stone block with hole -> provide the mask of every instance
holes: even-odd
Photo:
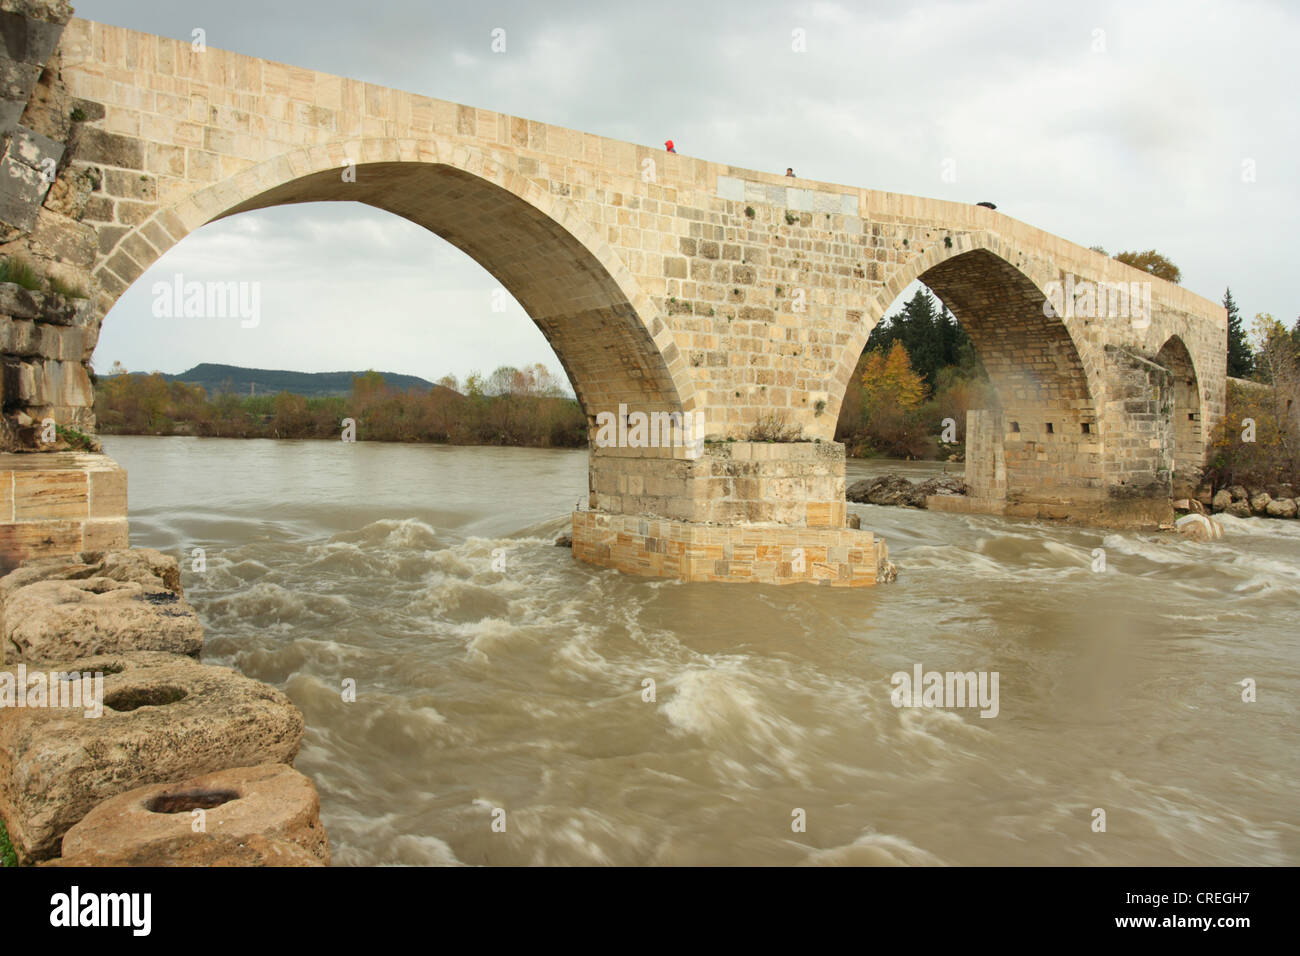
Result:
[[[0,710],[0,812],[20,860],[54,857],[64,834],[93,808],[114,796],[151,784],[173,784],[224,769],[293,762],[304,728],[303,716],[281,691],[226,668],[204,665],[188,657],[155,652],[134,652],[91,657],[42,665],[40,670],[23,664],[0,667],[0,692],[10,699]],[[77,682],[84,693],[72,704],[67,693],[42,695],[45,702],[14,707],[20,675],[32,687],[40,687],[39,674],[47,686],[65,688]],[[89,677],[72,683],[63,679],[69,674],[102,674],[102,714],[87,706]]]
[[[37,581],[3,595],[3,619],[0,623],[0,660],[34,663],[129,651],[159,651],[199,657],[203,644],[203,628],[193,608],[179,595],[158,582],[151,584],[100,576],[69,580],[58,579]]]
[[[70,867],[319,867],[328,865],[296,842],[257,835],[241,838],[218,834],[202,834],[201,838],[175,837],[167,840],[123,848],[114,854],[91,850],[71,857],[66,856],[43,862],[41,866]]]
[[[232,837],[243,843],[256,836],[297,844],[323,865],[329,862],[328,842],[319,815],[319,799],[312,781],[286,764],[226,769],[175,783],[144,786],[114,797],[97,806],[63,836],[62,855],[65,859],[104,860],[149,858],[164,866],[170,855],[189,860],[202,854],[202,846],[223,854],[220,837]]]

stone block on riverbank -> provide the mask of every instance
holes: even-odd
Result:
[[[33,663],[131,651],[162,651],[198,658],[203,646],[203,628],[194,610],[180,595],[158,583],[147,584],[104,577],[92,577],[83,579],[38,581],[3,594],[3,617],[0,627],[0,660]]]
[[[328,840],[319,816],[319,799],[312,781],[291,767],[283,764],[228,769],[170,784],[156,784],[134,789],[101,803],[66,833],[62,841],[62,856],[68,860],[87,859],[86,865],[113,865],[110,861],[148,859],[164,866],[172,858],[201,863],[206,851],[225,856],[226,848],[213,838],[230,837],[245,845],[253,836],[296,844],[323,865],[329,862]],[[202,810],[202,830],[195,833],[196,810]]]
[[[179,596],[183,596],[179,567],[175,558],[154,549],[136,548],[105,551],[86,551],[71,555],[28,559],[17,568],[0,578],[0,603],[9,594],[20,588],[44,580],[75,580],[97,577],[163,587]]]
[[[0,706],[0,811],[20,860],[45,859],[57,854],[62,836],[96,806],[117,795],[150,784],[170,784],[228,768],[293,763],[305,725],[301,713],[281,691],[226,668],[204,665],[188,657],[154,652],[137,652],[101,656],[50,664],[40,678],[55,694],[27,692],[22,708],[14,705],[19,682],[38,679],[23,665],[0,668],[0,690],[9,688],[4,706]],[[67,672],[100,674],[102,693],[95,708],[92,677],[63,681]]]

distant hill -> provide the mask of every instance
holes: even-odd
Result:
[[[347,396],[351,391],[353,378],[365,374],[365,371],[307,372],[258,369],[210,363],[201,363],[180,374],[164,374],[165,380],[203,386],[210,397],[222,392],[232,392],[241,396],[256,394],[272,394],[284,391],[308,397]],[[413,387],[426,391],[434,387],[433,383],[416,376],[385,372],[380,372],[388,387],[404,391]]]

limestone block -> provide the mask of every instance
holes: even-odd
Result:
[[[163,651],[197,658],[203,647],[203,629],[193,608],[179,595],[159,585],[101,577],[92,577],[75,580],[45,580],[26,585],[4,595],[3,629],[0,639],[7,660],[21,660],[29,663],[131,651]]]
[[[84,350],[84,330],[70,327],[41,324],[39,329],[37,353],[46,358],[80,363]]]
[[[23,163],[6,154],[0,161],[0,207],[0,223],[15,227],[22,232],[28,232],[32,229],[49,186],[40,170]]]
[[[82,125],[78,130],[75,140],[70,145],[76,158],[85,162],[132,170],[143,170],[143,143],[137,138]]]
[[[32,367],[35,378],[33,394],[29,404],[41,404],[89,407],[93,405],[93,388],[86,370],[80,361],[63,361],[50,359]]]
[[[38,383],[39,378],[36,365],[29,362],[23,362],[7,357],[3,363],[2,379],[5,402],[21,405],[39,404],[41,399]]]
[[[42,69],[39,64],[21,62],[0,54],[0,101],[3,105],[5,122],[2,128],[7,130],[17,125],[25,109],[28,100],[39,78]]]
[[[0,314],[0,353],[24,357],[31,357],[39,354],[41,346],[41,336],[35,322],[22,319],[13,319]]]
[[[0,579],[0,610],[9,594],[34,583],[50,580],[82,580],[94,577],[101,577],[120,582],[131,582],[163,588],[179,596],[183,596],[178,563],[174,557],[153,549],[136,548],[107,551],[85,551],[75,555],[29,559]]]
[[[319,797],[311,780],[286,764],[267,765],[223,770],[174,783],[148,785],[112,798],[94,808],[62,838],[62,854],[65,858],[99,854],[110,857],[137,858],[147,854],[164,857],[158,846],[176,847],[187,842],[202,844],[210,837],[230,837],[244,842],[256,836],[296,844],[324,864],[329,864],[328,840],[319,816]],[[193,829],[194,809],[202,809],[204,830],[196,833]]]
[[[72,12],[70,5],[64,0],[53,0],[55,2],[18,4],[18,9],[10,8],[0,13],[0,26],[3,26],[4,53],[14,61],[39,67],[45,63],[54,52],[65,24]]]
[[[125,517],[102,519],[91,518],[83,523],[82,546],[87,549],[96,550],[115,550],[127,548],[129,541],[129,531],[128,522]]]
[[[0,283],[0,315],[8,316],[17,319],[36,319],[40,314],[40,304],[36,296],[30,291],[14,283]]]
[[[47,208],[39,210],[33,225],[30,240],[33,251],[42,257],[69,264],[87,272],[93,267],[98,248],[98,238],[92,225],[88,223],[83,223]]]
[[[56,169],[65,149],[65,145],[35,131],[20,126],[13,130],[7,154],[17,161],[39,171],[43,168]],[[51,176],[47,185],[54,180]]]
[[[62,836],[96,806],[117,795],[151,784],[173,784],[228,768],[293,763],[304,727],[302,715],[281,691],[229,669],[201,664],[189,658],[154,652],[134,652],[52,663],[48,672],[102,674],[102,716],[87,716],[85,700],[69,706],[65,696],[44,706],[30,706],[0,708],[0,811],[20,860],[44,859],[57,854]],[[17,686],[17,667],[0,668],[0,689]],[[78,683],[83,687],[95,681],[84,677]]]

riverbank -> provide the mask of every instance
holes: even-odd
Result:
[[[1239,518],[1259,517],[1281,519],[1295,519],[1300,516],[1300,500],[1291,484],[1271,484],[1257,486],[1235,485],[1215,491],[1208,485],[1203,485],[1194,496],[1170,499],[1170,508],[1177,514],[1227,513]],[[960,498],[968,495],[968,489],[960,476],[947,473],[946,465],[944,474],[927,476],[915,482],[902,475],[891,472],[855,481],[846,489],[846,500],[856,503],[924,509],[946,504],[933,498]],[[960,511],[959,507],[944,507],[939,510]]]

